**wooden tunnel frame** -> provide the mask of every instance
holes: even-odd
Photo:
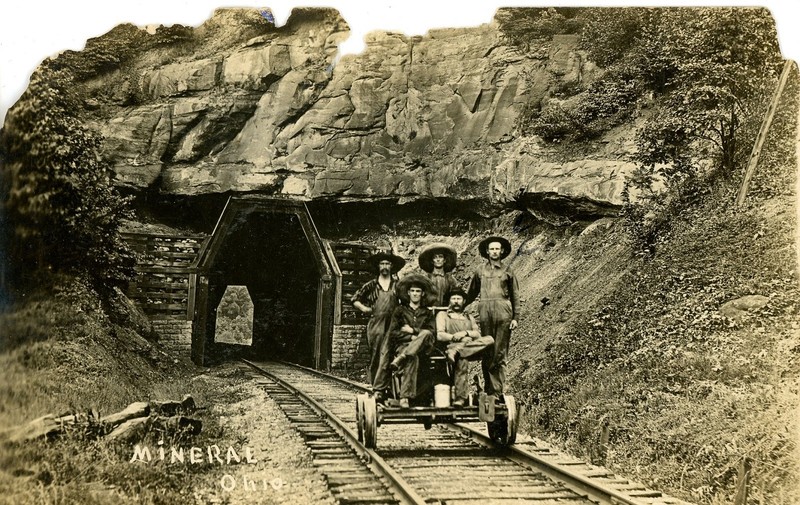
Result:
[[[315,369],[329,369],[331,356],[331,338],[333,326],[341,316],[341,273],[329,244],[321,238],[305,203],[301,201],[262,196],[231,196],[226,203],[212,234],[199,251],[193,270],[195,274],[195,300],[192,321],[191,358],[197,365],[208,365],[212,360],[210,354],[215,347],[214,331],[208,324],[212,310],[209,289],[212,274],[211,269],[215,259],[220,251],[232,226],[239,215],[255,213],[282,215],[295,215],[298,219],[308,245],[313,256],[319,279],[317,292],[313,356]]]

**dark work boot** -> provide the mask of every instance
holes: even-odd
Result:
[[[406,354],[400,354],[390,363],[389,367],[391,371],[397,371],[401,369],[402,365],[406,358]]]

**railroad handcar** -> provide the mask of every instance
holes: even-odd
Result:
[[[373,450],[377,447],[377,428],[383,424],[403,424],[422,423],[427,430],[434,424],[460,422],[486,422],[489,438],[502,445],[512,445],[516,439],[519,414],[514,396],[506,394],[501,401],[496,396],[483,393],[471,396],[471,404],[462,406],[440,406],[436,406],[433,388],[428,388],[427,394],[423,393],[420,401],[406,408],[400,407],[391,407],[377,403],[373,394],[358,394],[356,398],[356,412],[358,439]],[[434,355],[431,359],[428,377],[431,383],[440,382],[452,387],[452,366],[443,355]],[[393,378],[393,395],[396,399],[401,378],[395,374]]]

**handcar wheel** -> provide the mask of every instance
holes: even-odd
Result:
[[[508,436],[506,418],[503,416],[497,415],[493,421],[487,422],[487,429],[490,439],[495,442],[502,445],[506,445]]]
[[[358,394],[356,398],[356,418],[358,441],[363,443],[364,425],[364,408],[363,406],[366,395],[362,394]]]
[[[510,395],[505,395],[504,398],[507,411],[506,424],[506,432],[507,436],[504,445],[511,445],[515,443],[519,418],[519,412],[517,408],[515,398]]]
[[[363,402],[363,432],[364,444],[368,449],[376,449],[377,431],[377,409],[375,399],[374,397],[366,397]]]

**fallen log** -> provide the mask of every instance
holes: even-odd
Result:
[[[10,442],[20,442],[32,440],[53,435],[61,430],[63,424],[58,422],[56,416],[49,414],[33,420],[26,424],[12,428],[5,434],[7,438]]]
[[[67,414],[57,417],[52,414],[48,414],[35,419],[23,425],[11,428],[3,434],[6,439],[11,442],[23,442],[46,437],[53,437],[63,433],[66,428],[78,425],[88,425],[92,414],[76,413],[74,414]]]
[[[70,425],[80,423],[85,423],[89,422],[90,414],[76,413],[60,416],[54,420],[60,425]]]
[[[187,394],[183,396],[181,401],[181,405],[185,413],[191,413],[197,409],[195,401],[191,395]]]
[[[180,432],[192,435],[196,435],[200,433],[202,429],[202,421],[184,416],[171,416],[167,417],[152,415],[150,416],[131,419],[124,422],[106,436],[106,440],[125,441],[130,441],[133,439],[142,439],[149,431],[159,431],[165,433],[172,434]]]
[[[111,427],[115,427],[131,419],[143,417],[147,417],[150,413],[150,405],[145,402],[134,402],[121,411],[101,418],[100,422],[108,425]]]
[[[160,415],[168,417],[173,416],[179,413],[190,414],[196,409],[195,401],[191,395],[185,395],[181,401],[171,400],[150,402],[152,410]]]
[[[178,428],[180,428],[192,435],[199,435],[202,430],[202,421],[197,419],[182,416],[178,416],[175,422]]]
[[[154,428],[159,428],[167,432],[183,432],[192,435],[198,435],[202,429],[202,421],[196,419],[183,416],[171,416],[169,417],[155,417],[153,421]]]
[[[111,440],[120,440],[125,441],[143,435],[144,431],[152,422],[150,417],[139,417],[137,418],[129,419],[118,426],[106,436],[106,439]]]
[[[103,431],[110,430],[106,437],[111,440],[126,440],[145,433],[146,429],[155,428],[165,431],[179,431],[194,435],[200,434],[202,427],[202,421],[178,414],[189,414],[197,409],[193,396],[186,394],[180,402],[172,400],[153,402],[134,402],[121,411],[100,418],[95,410],[85,413],[71,413],[58,416],[47,414],[22,425],[11,428],[0,433],[0,438],[9,442],[16,443],[47,437],[54,437],[63,433],[69,428],[96,427],[99,421]],[[92,437],[100,434],[96,430],[92,430]]]

